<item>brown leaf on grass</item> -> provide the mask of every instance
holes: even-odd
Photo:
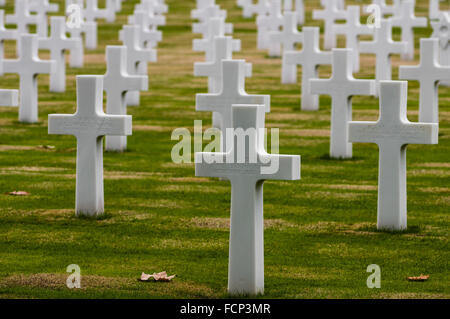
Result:
[[[429,276],[430,275],[425,275],[421,274],[420,276],[414,277],[408,277],[408,280],[411,281],[420,281],[422,282],[428,280]]]
[[[7,193],[8,195],[17,196],[27,196],[31,194],[25,191],[14,191],[12,192]]]
[[[168,276],[167,277],[167,273],[165,271],[158,273],[154,273],[150,275],[143,272],[142,272],[141,276],[139,280],[142,281],[149,281],[150,277],[154,279],[154,281],[158,281],[167,282],[172,280],[176,275]]]

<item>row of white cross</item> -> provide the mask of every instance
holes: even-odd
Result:
[[[284,48],[282,71],[282,83],[295,83],[297,79],[297,64],[302,66],[302,110],[317,110],[319,106],[318,95],[330,95],[332,100],[331,113],[330,158],[352,158],[352,142],[369,140],[352,134],[352,109],[351,98],[356,95],[380,96],[380,109],[384,108],[391,97],[382,96],[382,85],[386,93],[393,91],[386,87],[397,85],[395,97],[401,101],[396,107],[397,112],[389,111],[393,117],[402,119],[404,126],[423,127],[423,132],[428,138],[417,138],[416,143],[437,143],[438,109],[438,83],[450,80],[450,66],[442,65],[450,56],[450,50],[449,13],[441,12],[440,19],[432,22],[434,32],[431,39],[420,39],[420,64],[416,66],[400,66],[399,79],[420,81],[419,123],[409,123],[406,119],[406,92],[403,84],[396,82],[387,82],[391,77],[390,55],[408,52],[406,41],[398,42],[392,41],[392,22],[403,27],[402,34],[408,33],[413,27],[424,23],[414,23],[414,1],[394,2],[393,7],[388,8],[385,3],[378,2],[384,9],[383,14],[395,14],[391,19],[382,19],[379,28],[375,28],[373,41],[358,41],[358,35],[368,33],[369,27],[360,25],[360,7],[350,6],[344,11],[342,2],[334,0],[321,0],[325,10],[312,13],[315,18],[325,19],[325,34],[328,24],[347,35],[347,49],[320,50],[320,29],[316,27],[303,27],[302,32],[298,31],[294,12],[280,13],[280,0],[272,0],[267,7],[275,11],[264,12],[258,17],[260,22],[264,18],[273,17],[276,30],[269,33],[270,45],[272,49],[282,44]],[[415,141],[403,134],[409,130],[398,123],[394,123],[397,127],[385,130],[390,134],[373,133],[390,141],[401,139],[397,143],[401,149],[400,154],[390,148],[380,146],[379,210],[378,228],[402,229],[406,228],[406,165],[386,174],[386,170],[405,157],[405,145]],[[358,80],[352,77],[359,52],[355,47],[366,53],[374,53],[376,57],[376,80]],[[319,65],[332,64],[332,75],[330,79],[317,79],[317,70]],[[325,35],[324,46],[335,47],[335,36],[333,32],[328,41]],[[346,19],[346,24],[334,25],[335,20]],[[405,183],[392,184],[392,176]],[[298,51],[294,48],[296,43],[302,43],[302,50]],[[380,117],[379,126],[384,127],[385,117]],[[412,37],[409,42],[414,43],[414,36],[410,34],[406,38]],[[279,47],[271,52],[279,51]]]
[[[107,71],[104,76],[77,76],[77,112],[73,115],[49,115],[48,128],[49,134],[67,134],[77,136],[77,161],[76,214],[97,215],[103,213],[103,180],[102,137],[108,135],[106,142],[106,151],[126,151],[127,143],[126,135],[131,135],[131,117],[127,115],[127,105],[139,105],[139,92],[148,90],[147,63],[156,61],[156,47],[158,42],[162,40],[162,34],[157,28],[165,23],[165,18],[162,14],[167,12],[167,5],[161,0],[142,0],[135,8],[133,15],[129,17],[129,25],[124,25],[119,35],[123,46],[106,46],[106,57]],[[13,106],[19,104],[19,121],[33,123],[38,121],[37,74],[50,74],[50,92],[65,92],[65,52],[70,51],[76,66],[83,66],[83,47],[81,37],[66,37],[66,17],[51,16],[51,36],[41,37],[35,34],[30,34],[24,28],[21,32],[17,22],[17,29],[5,29],[3,22],[3,11],[0,9],[0,42],[2,46],[4,40],[15,39],[17,43],[17,60],[3,59],[3,46],[0,57],[0,73],[17,73],[20,78],[20,100],[17,90],[0,90],[0,106]],[[66,1],[67,8],[75,3],[83,7],[83,23],[96,23],[97,19],[115,16],[115,11],[120,9],[120,0],[108,1],[106,9],[98,9],[96,1]],[[21,12],[25,7],[25,17],[30,16],[27,6],[29,1],[16,0],[15,13]],[[48,49],[50,53],[50,60],[41,60],[38,56],[38,48]],[[107,99],[106,113],[103,112],[103,90]],[[105,14],[113,7],[114,15]],[[48,19],[45,13],[41,19]]]
[[[336,27],[346,35],[349,48],[320,51],[319,44],[320,28],[304,27],[301,33],[297,30],[296,12],[280,13],[281,1],[275,0],[267,7],[275,9],[261,14],[261,1],[256,4],[244,1],[237,1],[242,7],[249,3],[259,15],[257,20],[258,26],[265,25],[273,32],[258,33],[258,43],[260,48],[268,47],[273,55],[277,55],[283,45],[288,50],[283,55],[287,66],[283,66],[283,78],[287,83],[297,77],[296,65],[302,65],[303,81],[306,86],[302,96],[307,109],[318,109],[318,93],[332,96],[331,135],[330,149],[332,157],[348,158],[352,156],[352,142],[376,143],[380,150],[379,169],[378,228],[400,230],[406,228],[406,144],[436,144],[438,140],[437,103],[426,103],[422,99],[421,123],[410,123],[407,118],[407,82],[391,81],[390,70],[388,79],[358,80],[353,77],[357,52],[354,48],[359,46],[358,35],[365,33],[359,21],[359,6],[349,6],[345,12],[347,23]],[[269,96],[251,95],[245,93],[244,87],[247,66],[243,60],[232,60],[232,51],[239,47],[238,42],[224,33],[231,33],[232,26],[225,32],[226,11],[221,10],[212,0],[199,0],[197,9],[191,14],[205,25],[202,40],[194,40],[194,50],[200,49],[206,53],[206,62],[194,64],[195,75],[208,77],[209,94],[198,94],[196,100],[196,110],[213,112],[213,125],[221,130],[221,152],[196,153],[196,176],[218,177],[229,180],[232,186],[229,272],[228,289],[230,293],[261,293],[264,285],[263,252],[262,184],[265,179],[299,179],[300,157],[270,155],[266,153],[260,136],[252,141],[256,145],[245,145],[246,162],[237,164],[226,160],[235,157],[236,145],[228,146],[229,139],[236,136],[227,134],[226,129],[256,129],[264,127],[264,113],[269,111],[270,103]],[[420,80],[423,85],[420,96],[437,96],[436,88],[439,81],[450,78],[450,67],[439,65],[438,50],[439,39],[421,39],[421,63],[417,66],[401,66],[399,78]],[[354,95],[380,96],[380,116],[377,122],[352,122],[351,99]],[[373,44],[374,52],[386,63],[392,52],[384,52],[380,41],[391,45],[392,20],[383,19],[373,41],[364,43],[363,50],[369,51]],[[279,170],[274,174],[260,174],[263,161],[253,164],[247,161],[255,151],[259,157],[279,161]],[[333,72],[330,79],[317,79],[317,67],[323,64],[332,64]],[[402,12],[410,13],[411,1],[407,0],[403,3]],[[333,1],[333,8],[344,10],[344,1]],[[398,53],[405,53],[407,45],[402,42]],[[303,51],[295,51],[296,42],[303,44]],[[322,4],[326,6],[331,1],[323,0]],[[199,30],[198,24],[193,27],[194,32]],[[412,25],[406,23],[405,30]],[[284,38],[276,42],[278,36]]]
[[[219,151],[195,153],[195,176],[217,177],[231,181],[231,194],[228,290],[231,294],[247,293],[252,294],[263,293],[264,287],[263,210],[263,181],[268,180],[296,180],[300,178],[300,156],[268,154],[264,146],[265,113],[270,111],[270,95],[254,95],[245,93],[245,78],[251,76],[251,64],[241,60],[232,60],[232,52],[240,50],[240,41],[225,35],[232,32],[232,25],[225,23],[226,11],[222,10],[212,1],[197,1],[197,9],[192,11],[191,16],[200,22],[193,24],[193,31],[200,33],[201,27],[206,31],[201,39],[194,39],[193,50],[205,52],[205,61],[194,63],[194,75],[208,77],[208,94],[196,94],[196,111],[213,111],[213,125],[220,130],[221,147]],[[238,132],[249,132],[255,132],[244,145],[233,142],[239,140]],[[270,166],[277,162],[277,169],[271,171]],[[244,162],[239,162],[238,157],[245,158]]]

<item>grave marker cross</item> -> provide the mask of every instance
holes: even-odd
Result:
[[[414,41],[415,43],[413,27],[426,27],[428,24],[427,18],[423,17],[416,17],[414,11],[415,4],[415,0],[403,0],[400,7],[399,11],[396,15],[392,17],[392,25],[401,28],[401,37],[402,41],[406,42],[407,46],[406,52],[401,55],[402,59],[407,60],[414,60]]]
[[[296,52],[298,51],[285,52],[283,56],[283,60],[282,83],[295,83],[297,75],[297,65],[302,65],[302,86],[301,109],[304,110],[317,110],[319,106],[318,100],[318,96],[310,93],[310,79],[317,78],[317,69],[319,65],[331,64],[332,56],[332,52],[322,52],[319,48],[319,27],[303,27],[303,46],[302,51]]]
[[[391,21],[388,19],[382,19],[380,22],[380,28],[376,28],[373,41],[363,41],[359,43],[361,53],[373,53],[376,57],[376,75],[377,87],[381,80],[391,80],[392,76],[391,55],[394,54],[400,54],[406,51],[406,42],[394,42],[392,39],[392,30]],[[379,90],[377,88],[377,96]]]
[[[52,72],[56,66],[54,61],[48,61],[40,60],[38,56],[38,40],[37,35],[28,35],[26,34],[21,36],[19,43],[20,49],[19,59],[10,60],[3,60],[3,71],[6,73],[17,73],[20,78],[20,95],[19,118],[19,122],[34,123],[38,121],[38,89],[37,74],[48,74]]]
[[[218,93],[200,94],[196,94],[196,111],[204,111],[217,112],[220,116],[220,126],[222,133],[221,145],[223,151],[226,144],[226,137],[225,130],[228,128],[232,128],[232,104],[249,104],[264,105],[265,111],[270,112],[270,96],[266,95],[250,95],[245,92],[245,60],[222,60],[222,87]]]
[[[330,95],[332,100],[331,115],[330,158],[352,158],[352,144],[348,142],[348,124],[352,119],[352,102],[351,100],[354,95],[374,95],[376,90],[376,83],[372,80],[363,80],[355,79],[352,74],[352,60],[353,58],[351,49],[333,49],[332,75],[330,79],[311,79],[311,93],[315,94]]]
[[[123,46],[107,46],[106,51],[107,71],[103,79],[103,84],[107,102],[106,109],[107,114],[122,115],[126,115],[127,113],[125,99],[125,92],[133,90],[148,90],[148,77],[140,75],[129,75],[126,70],[127,66],[127,49]],[[127,146],[127,136],[106,136],[106,151],[116,151],[121,152],[126,150]]]
[[[444,66],[440,65],[438,56],[439,52],[438,44],[438,39],[432,38],[427,39],[421,39],[420,44],[420,64],[416,66],[400,66],[399,71],[399,78],[407,80],[417,80],[420,84],[419,122],[434,123],[439,123],[438,87],[439,81],[444,80],[450,81],[450,66]]]
[[[50,83],[49,90],[52,92],[65,92],[66,82],[66,73],[65,58],[64,54],[69,49],[72,55],[83,55],[82,42],[81,38],[68,38],[66,35],[66,22],[64,17],[51,17],[51,36],[48,38],[39,38],[39,47],[50,50],[51,60],[55,60],[56,66],[50,74]]]
[[[227,153],[196,153],[196,176],[218,177],[230,180],[231,184],[230,237],[228,279],[228,292],[232,294],[253,294],[264,293],[264,251],[263,192],[263,184],[265,180],[300,180],[300,156],[280,155],[268,154],[264,148],[264,117],[265,107],[261,105],[232,105],[232,126],[234,130],[234,136],[239,142],[240,134],[243,138],[240,145],[233,145]],[[268,163],[277,165],[277,169],[268,169]],[[245,157],[245,161],[239,161],[239,157]],[[247,144],[245,136],[249,136]]]
[[[303,34],[297,30],[297,18],[294,12],[285,12],[284,15],[283,26],[282,31],[271,31],[269,34],[269,56],[276,57],[281,56],[281,46],[283,49],[283,51],[295,51],[295,43],[301,43],[303,39]]]
[[[322,5],[324,6],[324,10],[313,10],[313,20],[324,20],[324,48],[329,50],[336,47],[336,36],[335,32],[334,27],[336,21],[346,19],[346,12],[342,10],[337,8],[336,0],[322,0]]]
[[[348,6],[346,13],[346,24],[339,24],[335,25],[335,34],[341,34],[345,35],[346,39],[346,48],[349,48],[353,50],[353,72],[359,72],[360,66],[359,38],[360,35],[369,35],[373,34],[373,30],[366,25],[362,25],[360,22],[360,6]]]
[[[77,159],[76,182],[76,214],[81,215],[94,216],[102,214],[104,210],[103,167],[103,136],[108,135],[131,135],[132,125],[132,121],[131,116],[123,115],[111,115],[103,113],[103,95],[102,76],[77,76],[77,109],[76,113],[72,115],[58,114],[51,114],[48,118],[48,134],[73,135],[77,138]]]
[[[411,144],[438,144],[438,125],[426,123],[410,123],[407,118],[407,82],[399,81],[381,81],[380,86],[380,116],[378,122],[350,122],[349,127],[349,142],[376,143],[379,148],[378,209],[378,220],[377,225],[378,229],[401,230],[406,229],[407,225],[406,179],[406,145]]]
[[[30,12],[35,12],[39,18],[37,25],[37,33],[39,37],[47,37],[48,33],[47,12],[57,12],[59,7],[58,4],[49,3],[49,0],[32,0],[29,7]]]

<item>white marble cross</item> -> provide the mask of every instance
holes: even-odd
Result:
[[[443,0],[429,0],[429,18],[432,19],[439,19],[441,13],[446,12],[440,10],[440,1],[445,1]]]
[[[226,153],[196,153],[195,162],[196,176],[219,177],[229,180],[231,184],[230,234],[228,280],[228,293],[233,294],[249,294],[254,295],[264,293],[264,243],[263,198],[263,181],[268,180],[300,180],[300,156],[268,154],[264,148],[264,105],[233,105],[230,111],[232,120],[233,136],[238,142]],[[277,166],[269,169],[270,165]]]
[[[431,21],[431,25],[433,29],[433,33],[430,37],[439,39],[439,60],[440,64],[445,66],[450,64],[450,12],[442,12],[439,21]],[[450,82],[446,81],[441,81],[440,84],[442,86],[450,86]]]
[[[49,0],[32,0],[30,2],[29,9],[31,13],[36,13],[39,18],[37,25],[37,33],[39,37],[48,37],[48,21],[47,16],[48,12],[58,12],[58,8],[59,8],[58,4],[49,3]]]
[[[257,26],[257,49],[269,49],[270,44],[269,35],[270,31],[279,31],[283,24],[284,17],[281,11],[281,0],[272,0],[270,3],[270,10],[268,15],[259,15],[256,20]]]
[[[339,24],[335,25],[334,31],[336,35],[345,35],[346,39],[346,48],[349,48],[353,50],[353,72],[359,72],[360,68],[359,38],[360,35],[369,35],[373,34],[373,29],[366,25],[362,25],[360,22],[360,6],[348,6],[346,13],[346,24]]]
[[[158,30],[149,28],[149,17],[147,13],[143,11],[135,11],[132,20],[133,24],[139,27],[139,46],[145,48],[155,48],[158,42],[162,41],[162,32]]]
[[[85,47],[92,50],[97,48],[97,22],[88,22],[83,20],[79,28],[75,27],[73,28],[67,27],[67,30],[71,38],[82,38],[82,34],[84,34]],[[81,67],[83,64],[83,59],[78,56],[71,55],[70,65],[73,67]]]
[[[213,10],[213,7],[209,7],[208,9],[207,7],[207,16],[206,16],[202,19],[200,23],[194,23],[192,26],[192,32],[201,34],[203,38],[207,37],[208,33],[209,23],[210,20],[214,18],[221,18],[226,19],[226,12],[225,10],[225,14],[219,14],[219,12],[215,10]],[[233,32],[233,24],[229,23],[225,23],[224,30],[225,34],[232,34]]]
[[[50,114],[48,117],[48,134],[71,135],[76,136],[77,142],[76,194],[76,215],[96,216],[104,213],[103,164],[103,136],[110,135],[131,135],[132,131],[132,120],[131,116],[123,115],[111,115],[103,113],[103,93],[102,76],[77,76],[77,109],[76,113],[72,115],[58,114]]]
[[[208,21],[208,32],[206,37],[202,39],[193,39],[193,51],[200,52],[205,52],[205,61],[209,62],[213,60],[213,55],[215,47],[214,46],[214,38],[224,36],[225,34],[224,25],[225,27],[225,20],[222,18],[213,18]],[[232,52],[239,52],[241,48],[241,42],[237,39],[232,39]]]
[[[196,9],[191,11],[191,17],[192,19],[196,19],[201,22],[205,22],[207,20],[212,17],[221,17],[226,19],[227,17],[227,11],[219,8],[221,7],[215,4],[211,4],[211,5],[203,7],[204,8]]]
[[[14,40],[18,41],[19,36],[19,32],[15,29],[6,29],[4,25],[4,10],[0,10],[0,61],[2,61],[4,56],[4,41],[7,40]]]
[[[328,95],[332,98],[331,113],[330,155],[331,158],[352,158],[352,144],[348,142],[348,124],[352,119],[352,97],[356,95],[370,96],[375,94],[376,88],[376,84],[374,80],[365,80],[355,79],[352,74],[352,65],[353,53],[351,49],[332,49],[333,58],[332,65],[332,75],[330,79],[312,79],[310,85],[312,94]]]
[[[141,4],[142,2],[143,6],[147,6],[151,8],[156,15],[162,15],[167,13],[168,11],[168,5],[163,2],[165,1],[159,0],[141,0]]]
[[[407,82],[399,81],[382,81],[380,85],[380,114],[378,122],[350,122],[349,127],[349,142],[374,143],[378,144],[379,150],[378,207],[378,220],[377,225],[378,229],[403,230],[407,228],[406,171],[406,145],[411,144],[438,144],[438,124],[430,123],[410,123],[407,118]]]
[[[144,91],[148,90],[148,77],[140,75],[129,75],[126,70],[127,66],[127,49],[123,46],[106,46],[106,52],[107,70],[103,80],[103,88],[106,93],[106,99],[107,103],[106,108],[106,114],[125,115],[127,114],[125,99],[125,93],[132,90],[140,90]],[[124,152],[127,147],[127,136],[106,136],[106,150],[111,151]]]
[[[157,59],[157,55],[155,50],[147,48],[143,48],[139,46],[139,27],[132,25],[123,25],[123,44],[127,49],[127,70],[128,74],[133,75],[148,75],[147,67],[149,62],[155,62]],[[134,106],[139,105],[140,101],[139,95],[139,91],[130,91],[126,93],[126,101],[127,105]]]
[[[406,42],[397,42],[392,40],[392,28],[390,19],[382,19],[380,22],[380,28],[375,28],[374,41],[361,41],[359,44],[360,52],[363,53],[375,54],[376,58],[376,80],[378,84],[382,80],[391,80],[392,76],[391,55],[396,54],[402,54],[406,49]],[[377,90],[377,96],[378,94],[378,88]]]
[[[222,87],[222,80],[223,76],[222,72],[222,60],[232,60],[232,51],[233,41],[232,37],[226,36],[228,37],[214,37],[213,44],[212,60],[209,62],[198,62],[194,63],[194,76],[204,76],[208,77],[208,93],[218,93]],[[213,112],[212,121],[212,126],[220,129],[220,114],[216,112]],[[245,77],[251,77],[252,73],[252,63],[245,63]]]
[[[296,15],[298,25],[303,25],[305,22],[305,14],[304,1],[302,0],[295,0],[295,9],[294,11]]]
[[[381,18],[386,15],[396,15],[398,12],[400,8],[401,0],[394,0],[392,1],[392,5],[388,5],[385,0],[372,0],[372,5],[377,5],[380,10]],[[367,12],[369,6],[365,5],[364,7],[363,5],[363,12]]]
[[[217,126],[221,128],[222,134],[221,144],[224,151],[224,145],[227,145],[225,130],[228,128],[232,128],[232,117],[231,113],[233,104],[249,104],[264,105],[265,111],[270,112],[270,95],[250,95],[245,92],[245,85],[246,65],[244,60],[222,60],[222,79],[221,81],[222,85],[220,89],[217,93],[199,94],[196,95],[196,111],[202,111],[217,112],[220,116],[220,124]]]
[[[98,0],[85,0],[86,5],[83,11],[83,16],[87,22],[94,22],[98,19],[104,19],[108,22],[114,22],[115,18],[115,7],[112,0],[106,0],[106,4],[105,8],[100,9],[98,6]]]
[[[39,38],[39,47],[41,48],[50,50],[51,60],[55,61],[56,66],[50,74],[50,83],[49,88],[50,92],[65,92],[66,80],[65,51],[70,50],[71,54],[79,56],[83,54],[83,50],[82,39],[78,38],[68,38],[66,35],[66,22],[64,17],[59,17],[53,16],[51,19],[51,36],[48,38]]]
[[[50,74],[56,66],[55,62],[50,60],[45,61],[38,58],[38,39],[37,35],[28,35],[26,34],[21,36],[19,43],[20,49],[20,54],[18,59],[12,60],[7,59],[3,61],[3,71],[6,73],[17,73],[20,78],[20,95],[19,118],[19,122],[34,123],[38,121],[38,87],[37,74]]]
[[[439,62],[439,39],[431,38],[428,39],[422,38],[420,42],[420,64],[416,66],[400,66],[399,71],[399,79],[414,80],[419,81],[420,85],[419,122],[434,123],[439,123],[439,116],[438,89],[439,81],[450,81],[450,66],[442,66]]]
[[[318,110],[319,106],[319,100],[317,95],[310,94],[310,79],[317,78],[318,73],[317,69],[319,65],[331,64],[332,58],[332,53],[328,51],[324,52],[320,50],[319,46],[320,30],[318,27],[304,27],[302,31],[303,35],[303,46],[302,51],[292,51],[284,52],[283,57],[282,83],[296,83],[297,77],[297,65],[302,65],[302,85],[301,108],[303,110]]]
[[[19,35],[29,33],[28,26],[33,25],[38,25],[41,18],[36,14],[30,14],[29,4],[28,0],[15,0],[14,14],[10,15],[10,14],[6,15],[6,20],[7,24],[12,24],[16,25]]]
[[[18,97],[19,93],[18,90],[2,89],[0,89],[0,106],[17,106],[18,104]]]
[[[243,16],[249,18],[256,14],[257,16],[261,16],[269,14],[270,10],[270,5],[269,0],[258,0],[256,4],[249,0],[249,4],[243,7]]]
[[[151,29],[155,29],[159,26],[163,26],[166,25],[166,20],[165,16],[155,14],[150,2],[146,2],[136,5],[134,13],[135,12],[143,11],[146,13],[148,26]],[[135,23],[134,19],[134,15],[130,15],[132,16],[128,16],[128,24],[133,24]]]
[[[407,43],[407,48],[405,53],[401,57],[405,60],[414,60],[414,49],[415,51],[414,42],[414,33],[413,28],[418,27],[427,27],[428,22],[426,17],[416,17],[414,11],[415,4],[415,0],[402,0],[400,11],[396,15],[392,17],[392,25],[401,28],[401,40]]]
[[[277,57],[281,56],[281,52],[283,47],[283,51],[295,51],[295,43],[301,43],[303,39],[302,33],[298,31],[297,26],[297,18],[294,12],[285,12],[282,31],[271,31],[269,34],[269,56],[273,57]]]
[[[335,0],[322,0],[322,5],[324,6],[324,10],[313,10],[313,16],[312,14],[314,20],[324,20],[324,48],[329,50],[336,47],[336,36],[334,28],[336,21],[341,20],[345,20],[347,15],[345,11],[337,8],[337,4]]]

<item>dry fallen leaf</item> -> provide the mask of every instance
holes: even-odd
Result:
[[[7,193],[10,195],[17,196],[27,196],[31,194],[25,191],[14,191],[12,192]]]
[[[420,276],[414,277],[408,277],[408,280],[411,281],[424,281],[428,280],[429,276],[430,275],[425,275],[421,274]]]
[[[168,276],[167,275],[167,274],[165,271],[158,273],[153,273],[152,275],[146,274],[143,271],[140,278],[140,281],[147,281],[151,278],[153,278],[155,282],[156,281],[162,281],[167,282],[172,280],[176,275]]]

